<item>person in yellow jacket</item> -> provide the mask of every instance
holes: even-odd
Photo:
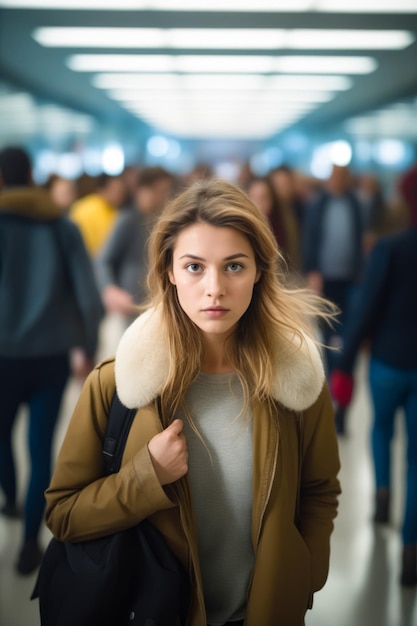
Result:
[[[90,256],[95,257],[100,250],[113,228],[119,210],[123,205],[127,192],[125,182],[121,176],[112,176],[103,174],[98,177],[96,192],[88,195],[75,202],[71,208],[69,213],[71,220],[78,225]]]
[[[194,183],[165,208],[153,229],[149,245],[149,304],[123,335],[114,357],[102,362],[87,379],[69,425],[47,493],[46,524],[57,539],[74,542],[101,537],[148,519],[158,528],[189,573],[191,595],[185,625],[302,626],[314,594],[325,584],[329,567],[330,540],[340,491],[338,447],[332,406],[312,322],[318,317],[333,318],[333,306],[310,292],[286,288],[277,243],[264,216],[241,189],[225,181],[213,179]],[[119,473],[104,477],[101,444],[115,388],[123,405],[137,410],[128,438]]]

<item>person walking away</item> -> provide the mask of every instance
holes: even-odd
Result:
[[[352,189],[350,173],[347,167],[334,166],[325,188],[314,198],[306,210],[303,231],[303,253],[304,273],[307,285],[314,291],[335,303],[341,311],[335,326],[322,325],[323,343],[328,347],[325,351],[325,362],[328,377],[333,370],[335,350],[342,347],[343,328],[349,313],[350,300],[360,275],[363,263],[362,237],[363,233],[362,211],[358,200]],[[345,415],[343,407],[337,406],[335,417],[339,434],[345,433]]]
[[[70,373],[69,359],[72,348],[80,348],[77,374],[85,376],[93,367],[98,337],[98,326],[103,314],[103,309],[89,258],[77,227],[64,216],[60,207],[52,203],[49,192],[32,184],[30,158],[22,148],[10,146],[0,152],[0,391],[1,402],[0,423],[0,486],[5,498],[0,513],[11,518],[19,516],[15,458],[13,452],[12,434],[19,407],[26,405],[29,411],[28,437],[30,462],[30,471],[24,506],[23,539],[16,565],[19,574],[29,574],[37,568],[43,555],[38,539],[45,508],[44,492],[50,480],[52,443],[62,398]]]
[[[381,237],[370,253],[345,329],[343,352],[337,358],[331,381],[332,394],[342,406],[349,406],[353,388],[352,374],[358,353],[365,340],[370,346],[369,382],[373,409],[373,422],[371,436],[376,491],[374,521],[381,523],[388,523],[391,495],[391,444],[394,434],[395,418],[399,409],[403,409],[407,434],[405,506],[401,533],[403,542],[401,584],[408,586],[417,586],[417,336],[416,329],[417,307],[417,291],[413,287],[417,270],[417,225],[402,232]]]

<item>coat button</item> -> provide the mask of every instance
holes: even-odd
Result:
[[[130,621],[133,621],[135,617],[135,612],[133,611],[132,610],[129,616]]]

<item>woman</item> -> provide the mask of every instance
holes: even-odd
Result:
[[[249,626],[302,625],[314,593],[325,584],[329,561],[329,540],[337,507],[339,462],[332,407],[319,354],[311,337],[306,313],[330,316],[331,312],[316,307],[319,301],[285,289],[278,265],[280,255],[266,218],[240,189],[222,180],[196,182],[171,202],[158,219],[149,242],[150,270],[148,280],[151,299],[148,308],[124,333],[115,357],[101,364],[87,380],[68,430],[47,497],[47,523],[56,538],[73,541],[102,536],[148,518],[164,534],[170,546],[189,571],[192,591],[187,626],[242,624]],[[124,405],[138,408],[128,439],[120,473],[104,478],[101,456],[102,436],[115,386]],[[299,437],[299,417],[302,416],[302,441]]]
[[[270,178],[266,176],[264,177],[253,177],[247,187],[247,193],[250,198],[267,217],[277,241],[279,248],[292,272],[300,271],[301,267],[300,258],[300,239],[299,230],[294,217],[288,207],[278,196]]]

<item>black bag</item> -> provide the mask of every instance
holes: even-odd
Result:
[[[130,624],[144,626],[172,626],[185,622],[188,589],[186,573],[167,545],[161,533],[148,521],[144,520],[135,527],[95,540],[73,543],[51,540],[44,555],[31,599],[39,597],[41,626],[123,626]],[[110,412],[103,449],[107,474],[118,471],[126,440],[135,412],[124,408],[115,393]]]

